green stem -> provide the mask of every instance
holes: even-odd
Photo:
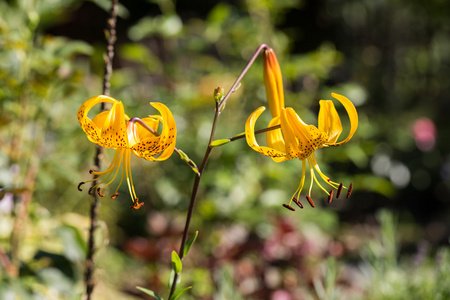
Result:
[[[255,52],[234,83],[222,101],[219,103],[216,102],[216,107],[210,136],[209,140],[202,163],[199,169],[196,177],[194,183],[193,187],[188,211],[187,216],[180,247],[179,256],[182,261],[184,257],[184,251],[186,243],[189,230],[190,224],[192,218],[200,184],[202,176],[206,167],[209,158],[212,150],[211,143],[213,142],[217,124],[218,118],[223,109],[226,102],[234,91],[257,57],[262,51],[268,48],[268,46],[262,43]],[[171,286],[170,294],[169,295],[169,299],[171,298],[175,291],[177,279],[178,279],[178,273],[175,273]]]
[[[262,129],[255,131],[254,132],[255,135],[270,131],[275,130],[281,128],[281,125],[277,125],[273,126]],[[242,133],[238,135],[230,138],[228,139],[230,142],[241,139],[245,138],[245,133]]]

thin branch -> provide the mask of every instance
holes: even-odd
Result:
[[[192,218],[195,205],[202,176],[211,153],[212,149],[211,143],[213,142],[219,116],[231,94],[236,90],[236,88],[261,51],[267,49],[268,45],[262,44],[258,48],[253,55],[236,80],[220,104],[216,102],[216,107],[210,136],[203,160],[196,177],[194,183],[184,229],[179,253],[178,253],[181,260],[183,260],[184,256],[184,251],[186,243],[189,230],[190,224]],[[170,293],[168,298],[170,299],[174,293],[176,288],[176,283],[178,279],[179,274],[175,273],[171,284],[171,288]]]
[[[273,126],[266,128],[255,131],[254,132],[255,135],[270,131],[275,130],[281,128],[281,125],[277,125]],[[230,142],[244,138],[245,138],[245,133],[242,133],[238,135],[230,138],[228,139]]]
[[[95,243],[94,239],[95,231],[98,226],[98,211],[99,201],[96,193],[93,193],[93,200],[91,204],[90,211],[91,226],[89,230],[88,249],[86,260],[85,280],[86,288],[86,295],[85,299],[90,300],[95,286],[93,275],[94,271],[94,263]],[[112,0],[112,6],[110,12],[110,16],[108,20],[107,28],[108,34],[104,73],[102,93],[104,95],[110,95],[110,82],[109,82],[112,72],[112,65],[114,54],[114,44],[116,40],[116,28],[118,4],[118,0]],[[102,147],[97,144],[94,160],[94,164],[98,170],[100,168],[100,158],[102,151]],[[105,111],[105,105],[102,101],[100,110]],[[92,186],[96,185],[96,181],[94,181]]]
[[[263,50],[265,50],[269,48],[266,44],[261,44],[257,49],[251,58],[230,89],[224,98],[221,102],[218,109],[220,114],[227,101],[233,92],[235,92],[240,82],[258,56],[261,52]]]

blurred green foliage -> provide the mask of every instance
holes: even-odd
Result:
[[[280,206],[288,200],[300,181],[300,163],[295,160],[279,164],[250,150],[242,139],[214,149],[204,176],[191,228],[200,233],[183,265],[182,286],[193,286],[181,299],[443,299],[449,298],[450,258],[448,250],[450,166],[447,113],[449,108],[450,40],[449,4],[444,1],[303,1],[299,0],[235,1],[137,1],[121,1],[111,95],[124,103],[128,115],[142,117],[156,112],[147,103],[160,100],[172,110],[178,126],[177,146],[199,164],[208,140],[214,107],[213,91],[218,85],[227,91],[259,44],[266,43],[276,51],[283,72],[287,106],[292,106],[309,124],[317,124],[318,99],[329,99],[332,91],[345,95],[356,104],[361,122],[354,138],[347,145],[316,153],[322,169],[334,179],[346,183],[353,181],[355,188],[352,198],[318,206],[291,213]],[[78,126],[75,113],[83,101],[101,92],[105,25],[110,1],[0,1],[0,124],[0,299],[79,299],[83,292],[84,255],[87,237],[89,196],[76,190],[78,183],[90,178],[95,149]],[[137,195],[146,203],[140,211],[130,211],[125,185],[118,199],[103,198],[100,213],[101,225],[96,236],[98,248],[95,299],[140,299],[147,297],[134,287],[148,287],[166,298],[171,270],[171,252],[179,246],[194,175],[176,155],[161,164],[132,160]],[[266,103],[261,62],[258,58],[220,117],[216,140],[241,134],[248,114]],[[267,112],[258,124],[261,128],[270,120]],[[105,151],[103,166],[111,159],[111,152]],[[318,200],[324,196],[316,189],[312,196]],[[348,119],[343,118],[344,128],[348,128]]]

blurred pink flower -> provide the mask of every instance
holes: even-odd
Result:
[[[416,145],[421,151],[426,152],[430,151],[434,148],[436,140],[436,128],[434,122],[428,118],[424,117],[416,120],[413,125],[413,135],[415,139]]]

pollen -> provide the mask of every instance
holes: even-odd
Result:
[[[347,194],[346,198],[348,198],[346,199],[350,198],[353,188],[353,183],[350,183]]]
[[[301,201],[299,201],[294,197],[293,196],[292,201],[298,205],[296,206],[298,206],[302,209],[303,209],[303,205],[299,202]]]
[[[309,195],[307,195],[306,198],[307,200],[311,206],[312,207],[313,207],[314,209],[315,205],[313,201]]]
[[[143,203],[139,203],[139,199],[137,198],[136,198],[133,203],[134,204],[130,206],[131,209],[135,209],[136,210],[143,206],[145,204]]]
[[[343,183],[341,183],[338,188],[336,198],[337,199],[339,198],[342,192],[343,188]]]
[[[105,195],[101,193],[101,189],[99,188],[97,188],[97,192],[100,197],[104,197]]]
[[[295,211],[295,209],[289,205],[287,204],[283,204],[281,205],[289,210],[294,211]]]
[[[331,203],[333,198],[333,190],[330,190],[329,193],[328,199],[328,203]]]

